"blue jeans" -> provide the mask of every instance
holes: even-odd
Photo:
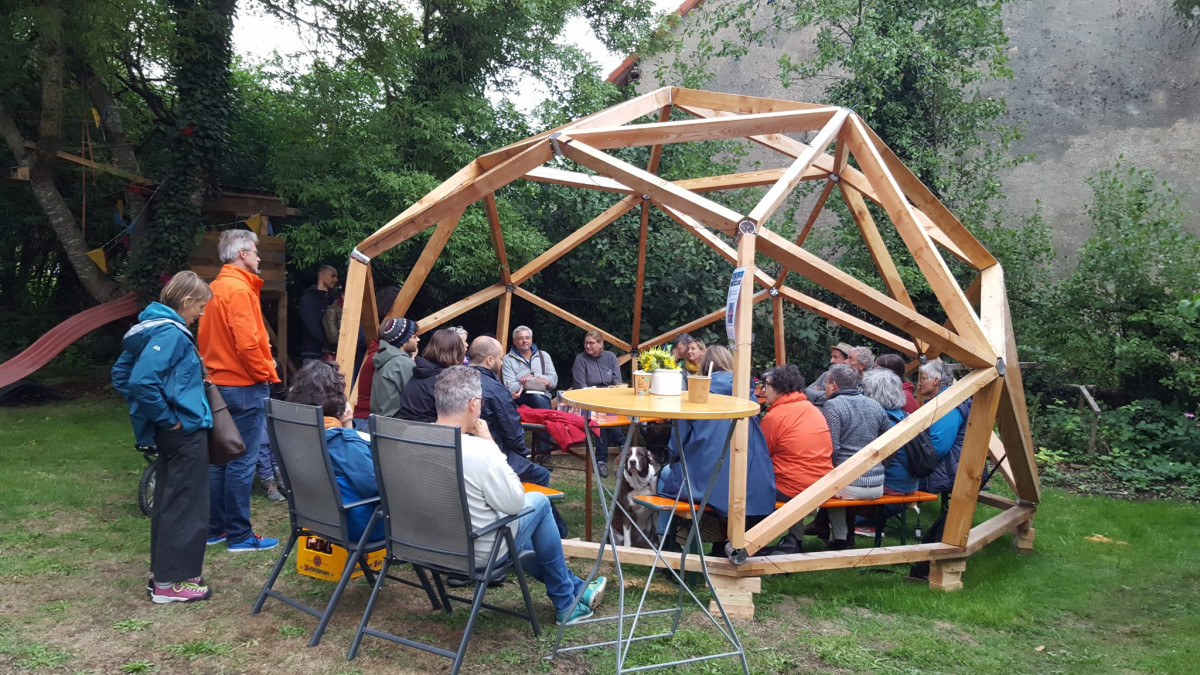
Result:
[[[226,533],[228,543],[241,542],[253,534],[250,519],[250,501],[251,489],[262,441],[264,410],[264,400],[269,396],[269,386],[265,383],[239,387],[218,387],[246,446],[245,454],[225,465],[209,467],[210,508],[209,537]]]
[[[566,565],[560,536],[552,514],[550,501],[541,493],[529,493],[524,496],[524,506],[534,508],[533,512],[520,518],[514,542],[518,551],[535,551],[536,561],[525,566],[523,570],[545,585],[547,595],[558,612],[565,612],[571,608],[576,595],[585,584],[583,580],[576,576]]]
[[[522,482],[526,482],[545,487],[549,487],[550,481],[550,471],[542,466],[534,463],[518,453],[505,451],[507,462]],[[551,504],[552,515],[561,538],[566,538],[568,533],[565,522],[555,507]]]
[[[269,443],[270,439],[266,429],[266,419],[264,414],[262,419],[260,450],[257,465],[257,476],[262,483],[275,480],[275,476],[277,469],[273,456],[270,450]]]

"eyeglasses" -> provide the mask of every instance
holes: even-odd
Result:
[[[774,385],[773,381],[769,380],[763,380],[763,382],[762,383],[764,387],[770,387],[774,388]]]
[[[598,345],[602,343],[592,340],[591,340],[584,341],[583,345]]]

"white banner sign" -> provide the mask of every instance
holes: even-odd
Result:
[[[736,345],[736,319],[741,287],[745,273],[745,267],[737,267],[733,272],[730,283],[727,297],[725,321],[728,340],[731,345]]]

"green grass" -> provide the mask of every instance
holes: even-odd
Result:
[[[1002,673],[1190,673],[1200,661],[1200,507],[1178,502],[1127,502],[1047,490],[1036,520],[1035,551],[1015,554],[1004,537],[969,560],[962,591],[946,594],[903,580],[904,568],[841,570],[764,578],[756,620],[737,623],[753,672]],[[153,606],[145,599],[149,523],[136,509],[136,485],[144,462],[132,448],[125,408],[114,398],[94,398],[27,409],[0,409],[0,437],[5,438],[0,478],[0,672],[212,672],[377,673],[445,671],[447,661],[368,637],[355,663],[343,660],[370,590],[363,582],[352,583],[320,646],[304,648],[316,619],[272,600],[253,618],[248,612],[275,559],[271,554],[230,555],[218,547],[208,550],[204,575],[214,590],[213,600],[191,605]],[[555,637],[552,609],[536,583],[533,589],[544,633],[537,639],[515,618],[483,614],[466,660],[471,672],[610,672],[615,662],[611,650],[597,649],[544,662]],[[391,584],[382,597],[371,625],[452,647],[467,618],[463,607],[449,615],[434,613],[418,591]],[[628,666],[718,649],[720,642],[698,612],[688,612],[674,640],[644,642],[631,651]],[[551,479],[568,494],[561,507],[574,535],[582,535],[582,474],[560,468]],[[290,565],[280,581],[281,590],[321,607],[333,585],[297,576]],[[255,496],[252,509],[257,529],[273,537],[286,533],[286,509]],[[681,668],[690,673],[736,673],[736,663],[727,659]],[[488,600],[509,608],[520,605],[515,583],[489,593]],[[650,599],[661,606],[674,598],[673,588],[656,580]],[[572,629],[567,639],[603,636],[599,629]],[[610,588],[606,609],[615,604],[616,588]],[[581,574],[589,568],[580,560],[572,565]],[[996,511],[980,506],[978,519]],[[641,593],[636,582],[626,592]]]

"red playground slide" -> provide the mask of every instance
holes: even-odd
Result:
[[[72,343],[90,332],[110,322],[133,315],[140,311],[141,305],[136,294],[132,293],[121,298],[104,303],[75,315],[56,326],[19,354],[0,365],[0,388],[12,384],[30,375],[45,365]]]

